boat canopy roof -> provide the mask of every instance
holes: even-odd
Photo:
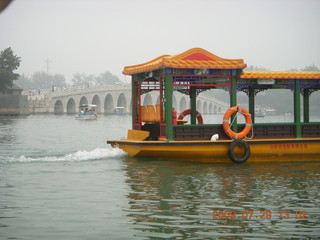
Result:
[[[182,53],[175,55],[163,55],[145,63],[131,66],[124,67],[123,74],[127,75],[131,75],[138,74],[144,72],[148,72],[160,69],[165,67],[169,68],[184,69],[229,69],[241,69],[241,73],[237,78],[244,79],[312,79],[320,79],[320,72],[310,72],[288,71],[248,71],[242,70],[248,66],[243,59],[227,59],[219,57],[201,48],[192,48]]]
[[[247,66],[242,59],[225,59],[217,56],[201,48],[193,48],[180,54],[174,55],[163,55],[148,62],[142,64],[130,66],[126,66],[123,71],[123,74],[128,75],[136,74],[143,72],[147,72],[159,69],[163,67],[177,68],[194,69],[242,69]]]
[[[242,79],[320,79],[320,72],[308,72],[290,71],[244,71],[239,77]]]

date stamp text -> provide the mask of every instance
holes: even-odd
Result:
[[[286,210],[280,211],[262,210],[258,211],[250,210],[244,210],[240,212],[236,212],[235,210],[216,210],[212,211],[212,215],[213,213],[212,219],[218,219],[222,220],[231,219],[241,219],[245,220],[256,219],[270,219],[274,218],[287,219],[297,219],[301,220],[304,219],[308,219],[308,212],[304,210],[290,211]]]

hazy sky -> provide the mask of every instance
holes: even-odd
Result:
[[[300,69],[309,65],[314,64],[320,67],[320,0],[15,0],[0,15],[0,51],[10,46],[16,55],[20,56],[22,61],[17,72],[29,76],[38,71],[46,71],[46,58],[50,59],[49,74],[59,73],[64,75],[69,83],[74,73],[98,74],[109,71],[123,79],[122,71],[124,66],[143,63],[164,54],[174,55],[195,47],[201,47],[223,58],[243,58],[246,64],[269,68],[271,70],[287,70],[293,68]]]

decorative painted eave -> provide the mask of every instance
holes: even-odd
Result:
[[[240,76],[241,79],[320,79],[320,72],[308,72],[290,71],[244,71]]]
[[[242,59],[227,59],[221,58],[203,49],[199,48],[193,48],[180,54],[174,55],[164,55],[142,64],[130,66],[126,66],[123,71],[123,74],[127,75],[138,74],[136,73],[146,72],[162,68],[163,67],[175,68],[198,69],[242,69],[247,66]]]

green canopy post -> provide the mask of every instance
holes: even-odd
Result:
[[[300,102],[301,104],[300,97],[300,92],[301,88],[300,84],[300,80],[296,80],[295,83],[294,101],[294,122],[296,126],[296,138],[301,138],[301,117]]]
[[[251,86],[249,86],[249,112],[251,115],[252,123],[256,122],[255,121],[255,97],[254,88]]]
[[[172,79],[172,75],[170,74],[166,74],[164,80],[164,88],[165,106],[165,116],[166,116],[165,120],[166,124],[166,138],[169,140],[173,140],[173,134],[172,115],[172,98],[173,94]]]
[[[309,115],[310,117],[309,112],[309,90],[307,87],[305,90],[304,88],[303,97],[303,105],[304,119],[303,119],[305,123],[308,123],[309,121]]]
[[[191,111],[191,124],[196,124],[196,87],[191,87],[190,103]]]
[[[236,75],[232,75],[231,78],[231,84],[230,103],[230,107],[236,106],[237,104],[237,80]],[[236,132],[237,130],[237,123],[236,114],[235,114],[231,116],[231,122],[233,122],[233,125],[231,127],[232,130]]]

